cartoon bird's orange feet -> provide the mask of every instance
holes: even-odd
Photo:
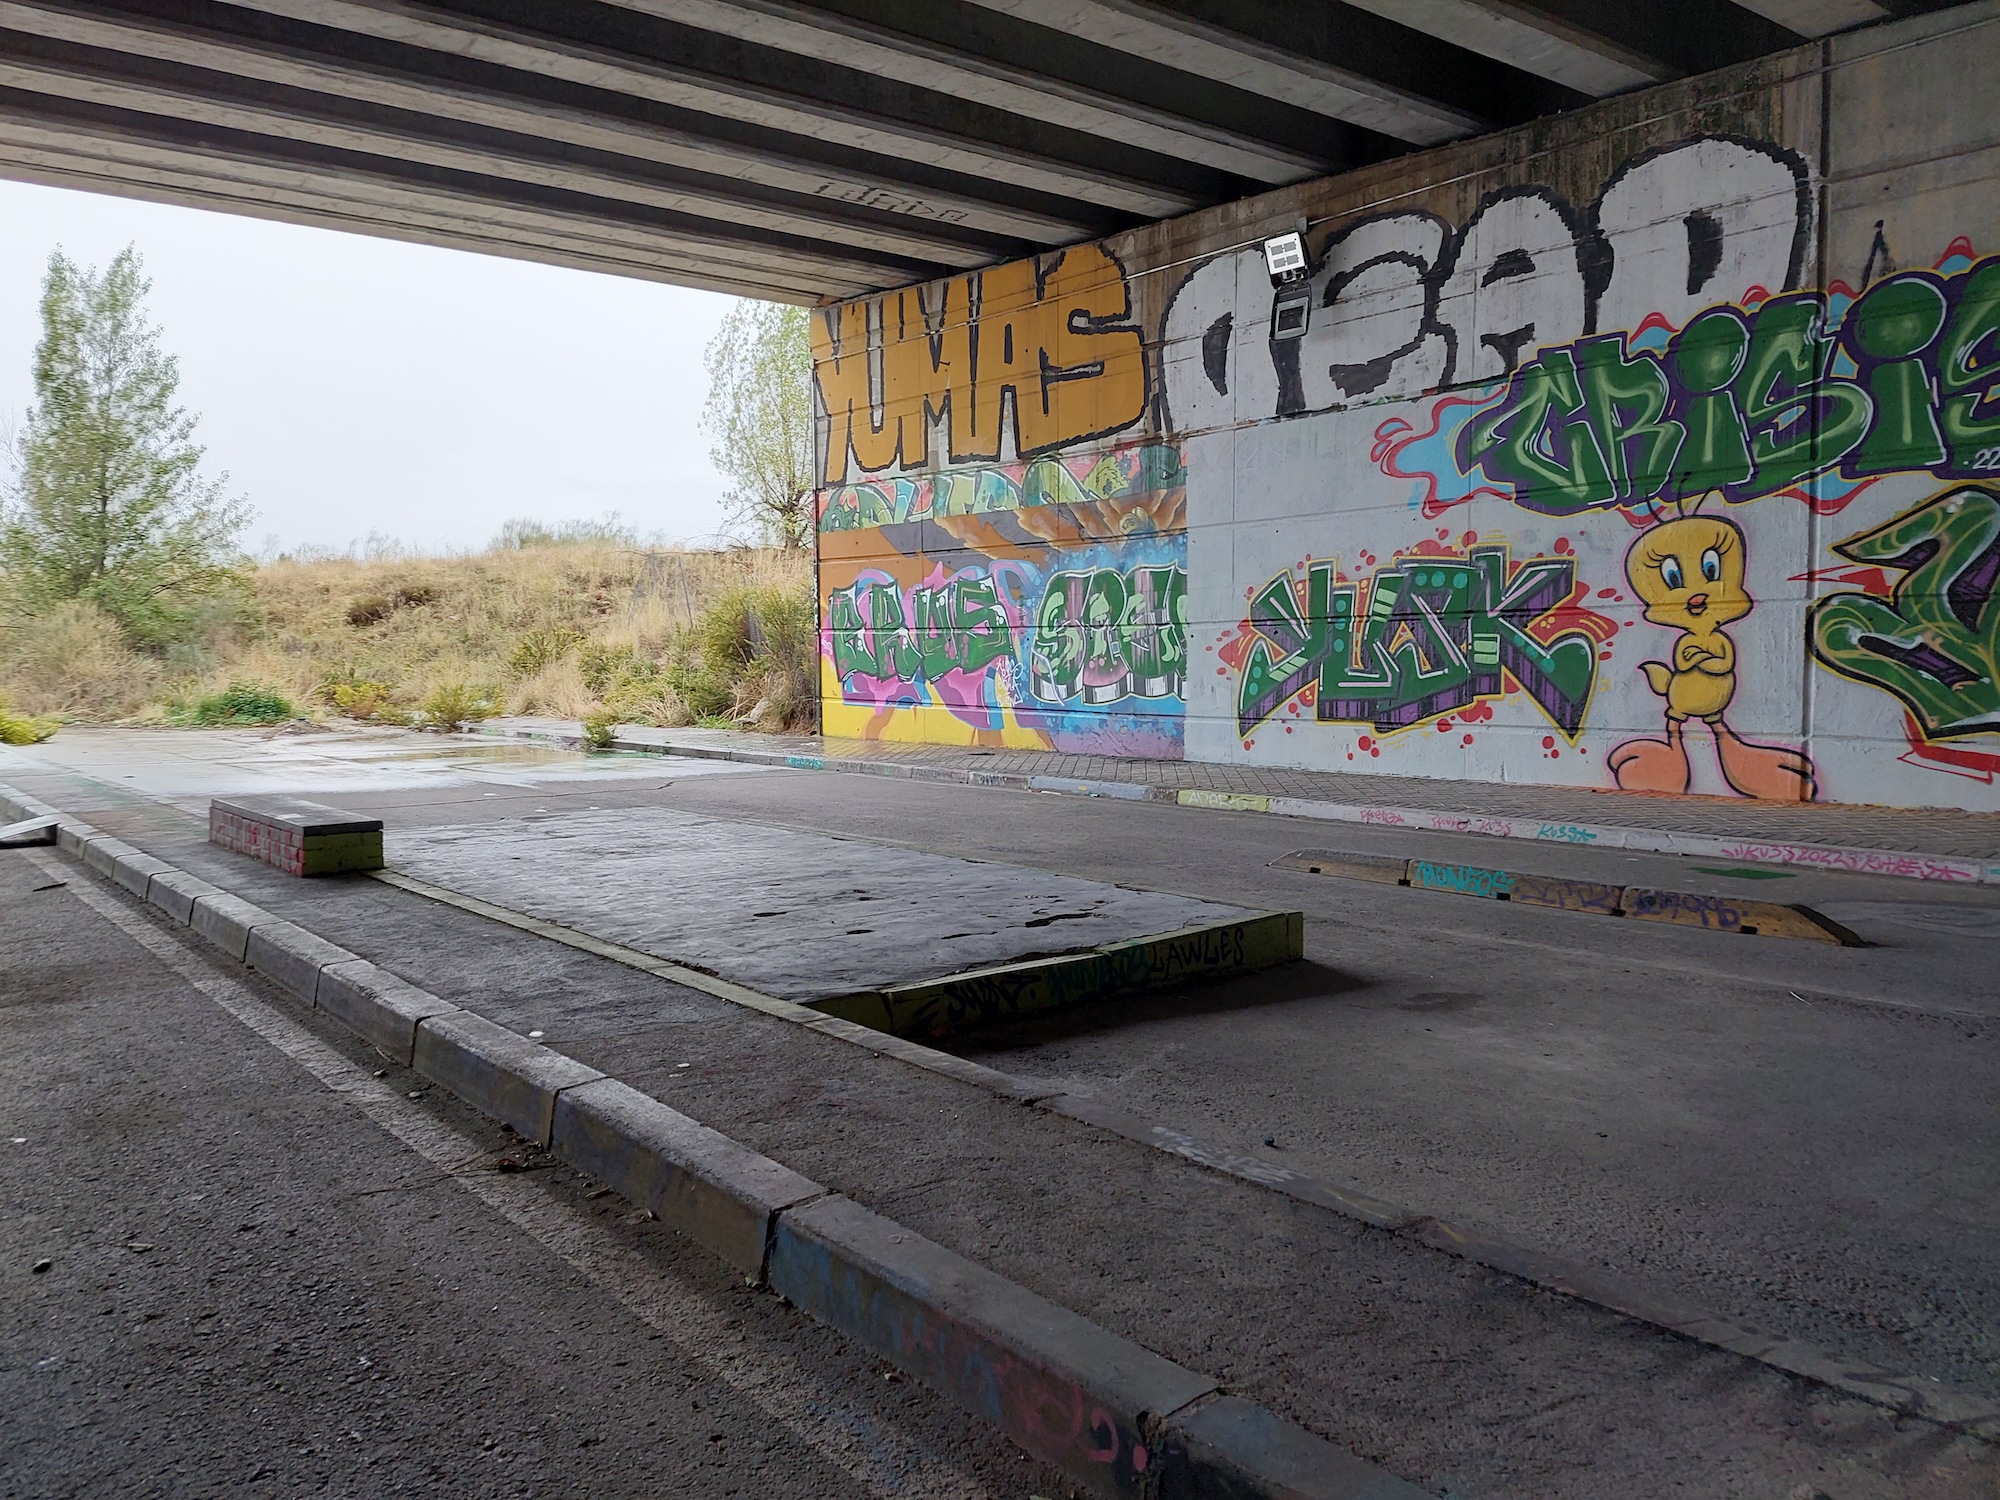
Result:
[[[1727,781],[1741,796],[1786,801],[1812,801],[1817,796],[1813,764],[1803,753],[1780,746],[1764,746],[1747,742],[1724,724],[1714,725],[1720,763]]]
[[[1620,789],[1678,794],[1687,792],[1690,775],[1680,724],[1669,724],[1666,740],[1639,739],[1625,742],[1615,747],[1606,759]]]

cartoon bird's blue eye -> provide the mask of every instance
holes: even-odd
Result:
[[[1678,559],[1670,556],[1660,562],[1660,571],[1663,581],[1667,588],[1677,590],[1684,586],[1683,570]]]
[[[1701,567],[1703,578],[1712,583],[1720,578],[1720,559],[1717,551],[1712,548],[1704,551],[1701,560]]]

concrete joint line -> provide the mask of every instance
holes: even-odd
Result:
[[[1248,1153],[1209,1147],[1188,1133],[1138,1117],[1118,1107],[1000,1072],[912,1041],[761,995],[756,1009],[1008,1099],[1088,1124],[1227,1176],[1419,1241],[1435,1250],[1643,1322],[1870,1402],[1990,1441],[2000,1441],[2000,1404],[1943,1389],[1925,1379],[1840,1360],[1804,1343],[1772,1338],[1735,1320],[1688,1304],[1669,1291],[1638,1288],[1580,1265],[1485,1237],[1368,1193],[1299,1173]],[[680,971],[664,961],[385,870],[375,878],[680,983]],[[1375,872],[1359,878],[1399,880],[1409,861],[1353,855]]]
[[[1254,1500],[1421,1500],[1425,1492],[1253,1403],[1222,1395],[1219,1386],[854,1203],[613,1078],[432,996],[438,1009],[413,1021],[412,1066],[461,1098],[614,1188],[745,1273],[930,1386],[1101,1496],[1138,1500],[1225,1493]],[[393,982],[405,1004],[426,993],[237,897],[202,895],[193,904],[213,915],[202,937],[240,960],[254,938],[269,955],[266,973],[311,1006],[330,967],[353,994],[383,994]],[[101,864],[108,839],[93,832],[76,854],[92,869]],[[1089,1412],[1082,1425],[1047,1420],[1050,1411]],[[163,876],[182,873],[157,860]]]

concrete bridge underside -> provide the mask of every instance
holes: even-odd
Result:
[[[889,0],[243,0],[5,0],[0,5],[0,175],[464,248],[799,303],[829,301],[1001,261],[1569,109],[1603,96],[1777,52],[1807,38],[1944,4],[1935,0]]]

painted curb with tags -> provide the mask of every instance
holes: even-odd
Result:
[[[1856,933],[1809,907],[1729,896],[1625,886],[1418,858],[1360,855],[1337,851],[1298,850],[1271,861],[1272,866],[1312,874],[1362,880],[1573,912],[1687,926],[1718,933],[1788,938],[1855,947],[1868,946]]]

